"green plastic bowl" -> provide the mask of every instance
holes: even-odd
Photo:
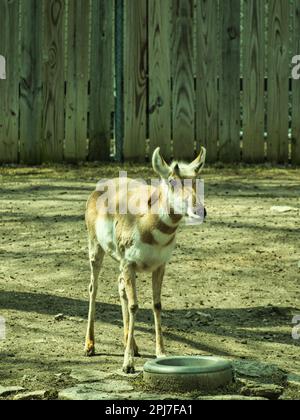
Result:
[[[225,386],[233,382],[234,377],[232,364],[228,361],[224,359],[216,357],[194,356],[192,357],[173,357],[161,358],[147,362],[144,367],[144,380],[146,384],[152,388],[168,391],[182,391],[205,390],[214,390]]]

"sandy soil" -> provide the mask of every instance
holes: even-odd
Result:
[[[300,192],[300,169],[238,168],[209,168],[205,170],[207,221],[204,225],[196,227],[183,227],[178,236],[178,246],[167,271],[163,294],[164,314],[163,321],[168,355],[214,354],[237,359],[254,360],[276,365],[289,373],[300,374],[299,341],[292,340],[292,317],[300,312],[299,274]],[[21,385],[33,390],[47,389],[57,391],[75,383],[68,375],[72,369],[88,366],[108,373],[121,367],[123,357],[121,312],[117,286],[118,266],[107,257],[103,269],[98,300],[96,329],[98,355],[92,359],[83,358],[83,350],[88,304],[89,270],[84,215],[86,200],[99,178],[117,176],[119,166],[84,165],[79,167],[0,168],[1,189],[0,204],[0,316],[5,317],[7,324],[7,339],[0,341],[0,386]],[[140,305],[136,334],[143,358],[136,361],[139,367],[154,354],[154,329],[151,308],[151,283],[149,275],[140,275],[138,284]],[[129,175],[149,178],[153,175],[149,168],[127,166]],[[282,214],[271,211],[271,206],[293,206],[291,211]],[[60,323],[54,319],[57,314],[63,314],[64,318]]]

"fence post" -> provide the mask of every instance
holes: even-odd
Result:
[[[300,117],[299,119],[300,111],[300,80],[292,80],[292,93],[293,97],[292,102],[292,164],[300,165]],[[299,38],[300,30],[300,0],[295,0],[293,7],[294,22],[293,29],[294,30],[293,37],[293,47],[294,55],[300,55],[300,36]]]
[[[269,0],[268,57],[268,151],[267,155],[270,162],[277,163],[287,163],[289,156],[288,132],[289,124],[288,118],[289,116],[289,80],[291,63],[289,59],[289,17],[290,3],[285,0]]]
[[[124,126],[124,4],[124,0],[115,0],[115,151],[115,160],[120,163],[123,159]]]
[[[171,9],[169,0],[149,0],[148,5],[149,5],[148,22],[149,29],[148,33],[149,43],[149,125],[150,147],[150,157],[154,151],[159,146],[165,159],[171,159],[171,79],[170,36],[170,21]]]
[[[42,41],[42,9],[43,3],[39,0],[22,0],[21,5],[21,64],[20,68],[21,76],[20,101],[20,161],[29,164],[39,164],[41,161],[41,146],[42,124],[42,57],[41,53]]]
[[[64,92],[65,81],[64,66],[65,50],[64,46],[65,38],[65,0],[48,0],[44,2],[45,9],[44,12],[44,22],[43,55],[44,59],[43,68],[43,102],[42,145],[41,156],[43,162],[61,162],[63,158],[64,131],[65,127],[64,113],[65,105],[64,101],[65,97]]]
[[[125,0],[124,5],[125,19],[124,56],[125,57],[124,70],[124,158],[137,161],[145,161],[146,149],[147,109],[147,60],[148,56],[147,21],[147,2],[144,0]]]
[[[89,161],[110,161],[111,137],[111,118],[113,98],[113,67],[112,58],[113,54],[112,50],[113,46],[113,11],[114,4],[113,0],[92,0],[91,54],[90,63],[91,63],[90,76],[90,109],[89,150]]]
[[[240,145],[240,74],[240,0],[227,0],[220,2],[221,40],[221,63],[220,86],[220,113],[219,124],[220,160],[224,162],[239,162],[241,150]]]
[[[219,120],[218,97],[218,62],[219,48],[218,35],[219,31],[218,0],[199,0],[197,4],[197,68],[196,66],[197,82],[196,113],[197,137],[197,149],[200,150],[200,146],[205,146],[207,149],[207,161],[212,162],[216,162],[218,155],[218,126]]]
[[[193,31],[194,27],[194,2],[191,0],[177,0],[173,2],[173,33],[172,60],[173,82],[173,133],[174,157],[182,159],[190,159],[194,157],[195,127],[195,94],[194,71],[194,47],[193,43],[194,37]]]
[[[265,158],[265,142],[264,138],[265,126],[265,94],[264,90],[265,72],[265,2],[258,0],[244,0],[244,33],[243,56],[244,65],[243,76],[243,160],[250,163],[257,163],[264,162]]]
[[[4,55],[3,65],[0,71],[0,162],[7,163],[18,163],[18,147],[19,129],[18,125],[19,117],[19,30],[11,28],[19,28],[19,0],[15,0],[8,2],[4,0],[0,0],[0,54]]]
[[[87,139],[88,95],[88,80],[89,46],[90,24],[89,20],[90,14],[90,2],[85,0],[70,0],[68,12],[68,52],[67,75],[66,114],[65,158],[67,160],[73,162],[85,161],[87,157],[88,146]]]

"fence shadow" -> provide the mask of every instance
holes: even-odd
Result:
[[[249,308],[196,308],[187,310],[181,309],[165,310],[163,324],[167,330],[165,334],[169,339],[186,344],[195,349],[210,351],[209,346],[205,346],[190,337],[186,338],[186,332],[192,334],[200,331],[222,337],[232,337],[239,340],[245,337],[263,341],[270,328],[282,325],[290,325],[292,319],[290,315],[292,308],[288,307],[253,307]],[[67,317],[82,318],[86,320],[88,311],[88,302],[83,300],[38,293],[17,292],[1,291],[0,296],[0,310],[13,310],[54,316],[59,313],[63,313]],[[97,320],[109,325],[122,326],[121,306],[102,302],[98,302],[96,306]],[[152,311],[141,308],[138,315],[136,330],[147,333],[153,330]],[[286,343],[292,339],[284,333],[276,333],[274,340],[279,343]],[[205,313],[209,319],[203,318],[203,324],[187,320],[187,312],[190,320],[199,317],[198,313]],[[268,320],[267,324],[261,323],[264,318]]]

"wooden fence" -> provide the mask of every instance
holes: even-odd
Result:
[[[116,6],[119,0],[0,0],[0,52],[7,60],[7,80],[0,80],[0,162],[37,164],[47,162],[98,160],[110,160],[114,149],[115,73],[123,76],[123,93],[118,92],[118,99],[123,101],[123,121],[118,120],[122,125],[122,151],[124,159],[144,161],[156,147],[160,146],[165,157],[191,159],[202,144],[208,148],[208,161],[239,162],[271,162],[300,164],[300,81],[291,80],[291,57],[300,53],[300,0],[123,0],[124,12],[124,32],[115,39]],[[124,58],[119,63],[114,54],[115,43],[123,34]]]

